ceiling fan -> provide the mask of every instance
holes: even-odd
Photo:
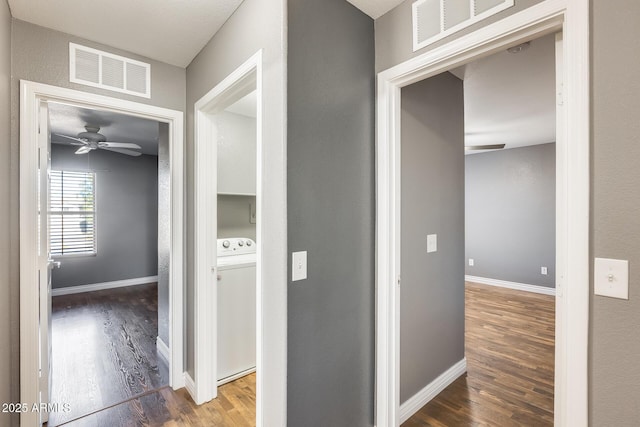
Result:
[[[75,154],[85,154],[97,149],[102,149],[131,156],[140,156],[142,151],[134,151],[137,150],[141,150],[141,146],[133,143],[111,142],[107,140],[105,136],[99,133],[100,127],[88,125],[85,126],[86,132],[81,132],[75,137],[59,134],[54,134],[60,137],[70,140],[69,145],[81,146],[75,152]]]

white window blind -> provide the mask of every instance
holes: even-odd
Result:
[[[50,200],[49,223],[50,249],[52,256],[75,255],[94,255],[96,251],[95,218],[95,173],[91,172],[66,171],[60,170],[51,170],[50,179]]]

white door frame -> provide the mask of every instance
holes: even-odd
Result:
[[[103,110],[145,118],[169,124],[170,168],[171,179],[170,192],[171,251],[170,256],[169,299],[170,327],[169,336],[170,358],[169,375],[170,384],[175,390],[184,386],[183,365],[183,198],[184,191],[183,162],[184,116],[182,112],[65,88],[22,80],[20,84],[20,376],[21,402],[30,404],[39,403],[39,306],[38,275],[38,156],[40,148],[38,142],[38,122],[40,101],[52,101],[87,108]],[[39,413],[28,411],[21,413],[21,425],[28,426],[39,425]]]
[[[250,87],[255,87],[257,97],[256,192],[257,218],[256,315],[257,331],[256,422],[258,427],[283,425],[286,408],[286,360],[280,355],[286,355],[286,295],[277,278],[271,276],[264,264],[278,256],[280,248],[286,248],[286,234],[268,234],[281,225],[286,206],[279,206],[275,209],[266,209],[265,200],[266,195],[282,197],[285,189],[274,180],[273,176],[284,176],[284,152],[280,152],[276,146],[266,147],[267,127],[264,121],[263,62],[261,49],[195,103],[195,135],[194,139],[195,187],[194,260],[195,264],[194,295],[195,332],[194,337],[194,379],[186,372],[185,381],[196,403],[202,403],[217,397],[217,329],[216,309],[217,305],[216,274],[216,241],[210,237],[217,234],[216,206],[217,192],[217,153],[216,127],[213,120],[216,113],[236,99]],[[265,158],[270,154],[275,161],[266,164]]]
[[[376,400],[377,427],[399,426],[399,350],[400,210],[400,114],[401,88],[513,45],[553,32],[562,31],[564,40],[563,99],[564,127],[558,137],[557,157],[556,256],[557,261],[555,395],[555,426],[588,426],[588,382],[589,264],[589,155],[590,138],[589,93],[589,3],[585,0],[547,0],[379,73],[377,93],[377,242],[376,255],[377,259]]]

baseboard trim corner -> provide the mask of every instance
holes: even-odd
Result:
[[[130,286],[146,284],[156,282],[158,281],[158,275],[154,276],[151,276],[114,281],[91,284],[65,287],[52,289],[51,294],[53,296],[58,296],[103,290],[104,290]]]
[[[402,424],[407,420],[458,378],[466,372],[467,363],[465,358],[464,358],[452,366],[404,403],[400,405],[400,423]]]
[[[170,365],[170,350],[167,344],[158,336],[156,340],[157,354],[168,364],[166,365]]]
[[[493,286],[506,288],[542,294],[556,296],[556,289],[543,286],[520,283],[501,280],[468,275],[465,275],[465,281],[473,282]]]

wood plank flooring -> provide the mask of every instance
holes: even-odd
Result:
[[[406,422],[403,427],[433,426],[444,427],[479,426],[506,427],[515,426],[553,426],[555,306],[555,297],[467,282],[465,294],[466,327],[465,344],[468,372],[448,387]]]
[[[256,377],[255,373],[218,387],[218,398],[199,406],[195,404],[184,388],[176,391],[166,387],[152,393],[90,415],[64,425],[66,427],[121,427],[156,426],[181,427],[185,426],[202,427],[252,427],[256,426],[255,417],[255,401]]]
[[[168,365],[158,357],[156,348],[157,326],[157,284],[152,284],[54,297],[52,301],[52,402],[69,403],[70,412],[55,412],[50,415],[49,426],[56,426],[85,415],[168,385]],[[141,401],[153,400],[153,395],[144,396]]]

